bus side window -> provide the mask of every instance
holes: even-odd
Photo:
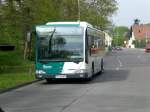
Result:
[[[92,43],[91,38],[92,38],[89,34],[88,37],[88,51],[91,57],[91,49]]]
[[[92,39],[91,48],[91,54],[96,54],[97,50],[97,41],[95,37],[93,35]]]

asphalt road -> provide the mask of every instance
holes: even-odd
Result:
[[[26,86],[10,92],[6,93],[0,95],[0,106],[7,112],[150,112],[150,53],[146,53],[142,50],[138,50],[136,49],[132,50],[128,49],[124,49],[126,50],[113,52],[108,54],[105,58],[105,71],[102,75],[97,75],[93,80],[89,82],[73,81],[55,81],[49,84],[48,84],[43,81]]]

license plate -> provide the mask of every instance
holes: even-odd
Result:
[[[56,75],[56,78],[67,78],[67,76],[65,75]]]

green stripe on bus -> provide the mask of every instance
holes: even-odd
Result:
[[[46,75],[54,75],[61,74],[63,69],[64,63],[65,62],[48,62],[45,64],[38,62],[36,65],[36,70],[42,70],[46,72]]]

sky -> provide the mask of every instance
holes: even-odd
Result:
[[[115,25],[120,26],[126,26],[130,27],[134,22],[134,19],[138,18],[139,19],[141,24],[150,23],[150,0],[115,0],[118,2],[118,6],[119,8],[117,12],[113,17],[113,21]]]

